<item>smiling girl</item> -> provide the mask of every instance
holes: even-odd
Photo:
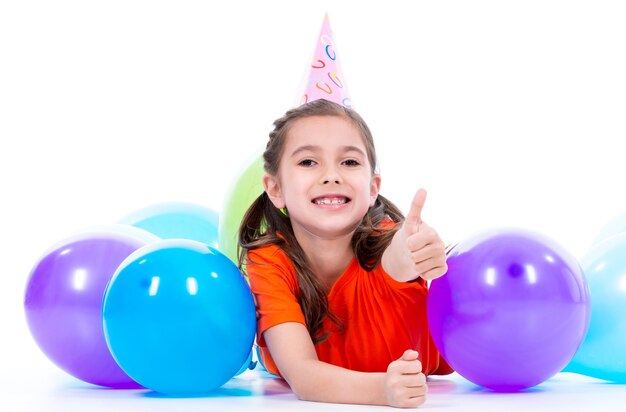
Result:
[[[239,234],[241,247],[240,266],[245,263],[251,286],[257,302],[258,330],[257,338],[264,364],[269,371],[284,378],[300,400],[414,407],[424,402],[427,389],[426,375],[452,373],[451,369],[440,356],[431,339],[426,318],[427,281],[443,275],[447,270],[444,244],[434,230],[420,219],[427,192],[418,189],[406,220],[396,206],[379,194],[381,178],[376,171],[376,155],[372,135],[367,125],[355,111],[325,100],[316,100],[291,110],[276,121],[264,154],[264,192],[251,206],[243,220]]]

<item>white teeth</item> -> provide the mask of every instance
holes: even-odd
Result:
[[[327,205],[344,204],[346,201],[346,199],[339,199],[335,198],[333,199],[329,199],[323,198],[325,199],[319,199],[315,200],[315,203],[319,205]]]

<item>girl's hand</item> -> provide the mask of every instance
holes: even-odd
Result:
[[[426,191],[423,189],[419,189],[414,198],[409,212],[401,228],[395,236],[399,236],[404,245],[404,258],[406,267],[410,268],[414,277],[420,276],[425,279],[429,280],[437,278],[446,273],[447,269],[445,247],[443,242],[435,230],[422,221],[421,216],[422,211],[426,198]]]
[[[427,388],[425,375],[422,372],[422,365],[418,358],[418,352],[413,350],[406,350],[400,359],[390,363],[388,367],[385,379],[385,393],[388,406],[404,408],[414,408],[424,403],[426,398]]]

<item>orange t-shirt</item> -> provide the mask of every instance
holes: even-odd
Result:
[[[411,282],[399,282],[390,277],[380,265],[371,272],[364,271],[355,257],[333,286],[328,295],[330,310],[343,322],[344,330],[336,333],[337,327],[328,318],[324,321],[322,333],[332,331],[326,340],[315,345],[319,360],[356,371],[371,372],[386,372],[388,365],[401,357],[406,349],[418,350],[424,374],[447,374],[454,372],[441,357],[433,342],[428,329],[426,313],[426,300],[428,289],[425,281],[420,278]],[[272,245],[248,251],[247,272],[257,304],[257,340],[264,365],[269,372],[280,375],[263,338],[263,333],[272,327],[287,322],[296,322],[305,325],[305,319],[298,301],[299,287],[294,267],[285,253],[278,246]]]

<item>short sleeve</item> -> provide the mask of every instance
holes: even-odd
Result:
[[[265,346],[263,333],[271,327],[288,322],[296,322],[305,325],[305,319],[297,298],[299,288],[293,267],[282,251],[276,247],[267,247],[249,251],[246,267],[252,291],[256,299],[257,311],[257,341],[260,346]]]

